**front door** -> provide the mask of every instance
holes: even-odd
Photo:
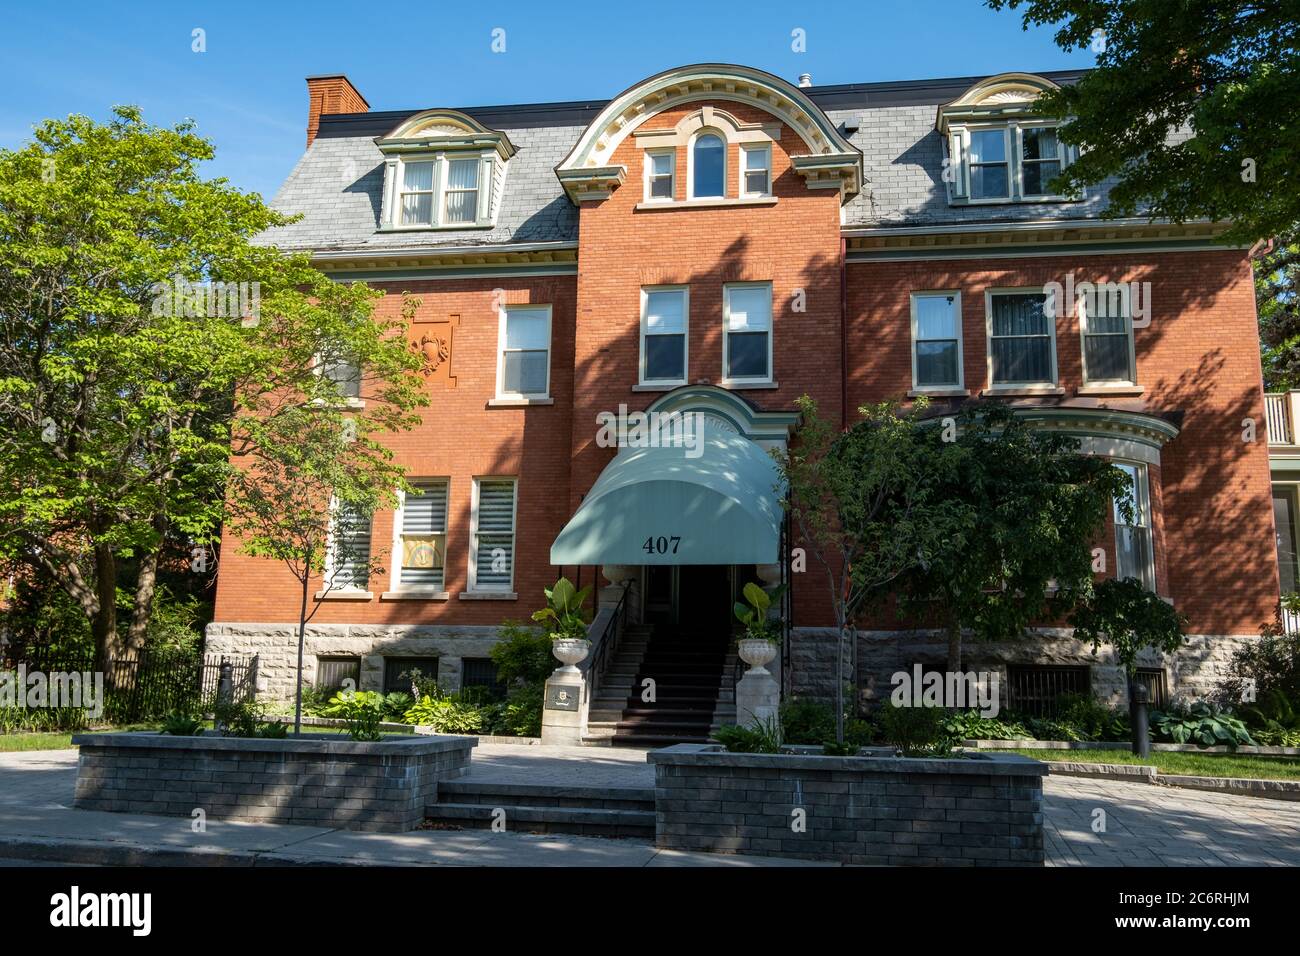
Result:
[[[713,634],[728,634],[731,629],[733,598],[733,568],[723,565],[679,566],[676,609],[677,624],[682,631]]]

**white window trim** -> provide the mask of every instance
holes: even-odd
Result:
[[[955,390],[964,390],[964,330],[961,294],[960,290],[923,290],[910,293],[912,391],[917,394],[936,393],[949,393]],[[956,314],[957,364],[957,380],[955,384],[933,385],[921,385],[918,378],[917,365],[918,323],[917,302],[918,298],[939,297],[953,297]]]
[[[372,595],[368,588],[360,588],[353,585],[337,586],[332,583],[335,575],[334,560],[334,549],[337,515],[339,503],[337,498],[331,494],[329,505],[329,525],[326,537],[322,584],[322,589],[315,594],[318,600],[338,595],[370,598]],[[372,553],[373,551],[373,523],[374,517],[372,513],[371,517]],[[365,559],[369,568],[370,554],[366,554]]]
[[[962,156],[949,158],[950,162],[960,159],[960,171],[963,178],[964,195],[949,197],[960,205],[1000,204],[1034,202],[1067,202],[1076,201],[1084,197],[1050,193],[1025,195],[1023,185],[1023,165],[1021,160],[1022,130],[1026,128],[1045,128],[1060,129],[1059,121],[1033,119],[998,122],[982,122],[955,124],[951,127],[950,144],[955,140],[960,146]],[[1001,130],[1004,134],[1008,171],[1008,194],[1003,197],[974,198],[972,192],[971,133],[983,130]],[[1070,164],[1068,149],[1058,138],[1058,160],[1062,171]]]
[[[391,180],[386,184],[387,208],[382,231],[448,231],[489,228],[493,225],[492,195],[496,185],[499,163],[495,160],[493,150],[477,151],[443,151],[397,155],[385,165]],[[450,160],[475,160],[479,162],[476,213],[473,221],[448,223],[443,221]],[[433,222],[426,224],[403,224],[401,220],[403,187],[406,163],[433,162]]]
[[[1076,312],[1079,326],[1080,346],[1080,357],[1084,387],[1137,387],[1135,338],[1131,307],[1130,290],[1128,283],[1114,283],[1118,288],[1124,312],[1128,350],[1128,367],[1131,376],[1127,379],[1115,379],[1095,380],[1090,377],[1087,366],[1087,296],[1080,296],[1077,301]],[[1103,284],[1095,283],[1094,288]]]
[[[548,304],[521,304],[505,304],[499,307],[499,333],[497,350],[496,393],[496,400],[549,400],[552,363],[552,306]],[[546,382],[545,391],[538,393],[507,392],[503,388],[503,377],[507,323],[508,315],[512,311],[518,312],[529,311],[544,311],[546,319],[547,357]]]
[[[445,542],[449,539],[451,481],[449,476],[429,476],[409,480],[414,485],[437,481],[445,482],[447,525],[443,531],[444,544],[443,589],[436,589],[418,585],[402,584],[401,579],[401,569],[404,552],[402,546],[402,529],[406,498],[406,492],[399,489],[396,494],[397,502],[393,518],[392,553],[394,557],[390,574],[389,590],[380,597],[415,595],[432,598],[446,598],[448,556]]]
[[[644,150],[644,202],[659,204],[671,203],[676,201],[676,147],[667,148],[652,148]],[[653,177],[653,157],[657,155],[669,155],[671,159],[669,178],[670,184],[670,195],[666,197],[655,197],[651,195],[651,188]]]
[[[729,138],[724,130],[714,127],[702,127],[691,135],[687,144],[687,163],[688,185],[687,200],[698,200],[707,201],[727,198],[728,170],[730,147]],[[718,137],[721,141],[723,148],[723,187],[721,196],[696,196],[695,187],[694,151],[697,140],[702,136],[711,135]]]
[[[690,296],[689,285],[659,285],[641,287],[641,306],[639,336],[639,358],[638,385],[661,387],[674,387],[686,384],[689,377]],[[646,375],[646,365],[647,311],[649,294],[655,292],[682,292],[683,326],[683,376],[676,379],[649,379]]]
[[[775,305],[773,294],[773,283],[769,281],[726,282],[723,287],[722,346],[722,369],[721,382],[722,386],[737,385],[768,385],[773,383],[775,379],[774,365]],[[769,319],[767,359],[767,376],[731,377],[727,374],[729,366],[729,341],[730,289],[745,287],[765,287],[769,294]]]
[[[741,144],[739,156],[738,181],[739,196],[743,198],[768,197],[772,195],[772,152],[770,144]],[[756,192],[750,191],[746,188],[747,164],[747,158],[750,153],[761,153],[765,155],[766,183],[764,190]]]
[[[467,591],[471,594],[497,595],[514,593],[515,572],[518,560],[518,501],[519,481],[517,476],[493,475],[483,475],[472,477],[472,488],[469,543],[469,563],[467,581]],[[512,526],[512,557],[510,571],[510,582],[508,587],[480,587],[477,581],[479,522],[479,508],[480,486],[483,481],[510,481],[513,487]]]
[[[986,327],[986,380],[988,384],[987,391],[994,394],[1001,392],[1022,392],[1038,390],[1054,390],[1059,388],[1059,377],[1057,343],[1057,318],[1049,315],[1050,352],[1052,381],[1017,383],[995,383],[993,377],[992,344],[993,340],[992,323],[992,312],[993,298],[998,295],[1021,294],[1044,294],[1042,286],[1032,287],[1004,287],[985,290]]]
[[[1149,540],[1149,563],[1146,569],[1150,575],[1150,589],[1158,594],[1158,584],[1156,576],[1156,548],[1154,530],[1154,515],[1151,500],[1149,467],[1147,463],[1128,459],[1112,458],[1111,462],[1116,465],[1128,466],[1135,469],[1136,481],[1141,481],[1141,487],[1134,487],[1133,492],[1135,506],[1143,506],[1147,523],[1143,525],[1131,525],[1145,530]],[[1115,576],[1119,575],[1120,533],[1121,525],[1115,519]],[[1112,505],[1112,517],[1117,518],[1113,503]]]

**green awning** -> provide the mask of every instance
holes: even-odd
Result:
[[[749,439],[707,422],[703,431],[702,454],[692,459],[682,447],[622,448],[602,472],[577,511],[552,544],[551,565],[697,565],[768,564],[778,562],[783,511],[778,495],[779,473],[769,453]]]

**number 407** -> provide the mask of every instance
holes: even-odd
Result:
[[[677,554],[681,536],[652,536],[647,538],[643,546],[643,551],[648,554]]]

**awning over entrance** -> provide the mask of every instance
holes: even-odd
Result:
[[[605,468],[577,511],[553,543],[550,556],[552,565],[700,565],[767,564],[777,562],[783,514],[778,492],[779,472],[769,454],[752,440],[705,419],[699,457],[690,457],[684,447],[622,448]]]

